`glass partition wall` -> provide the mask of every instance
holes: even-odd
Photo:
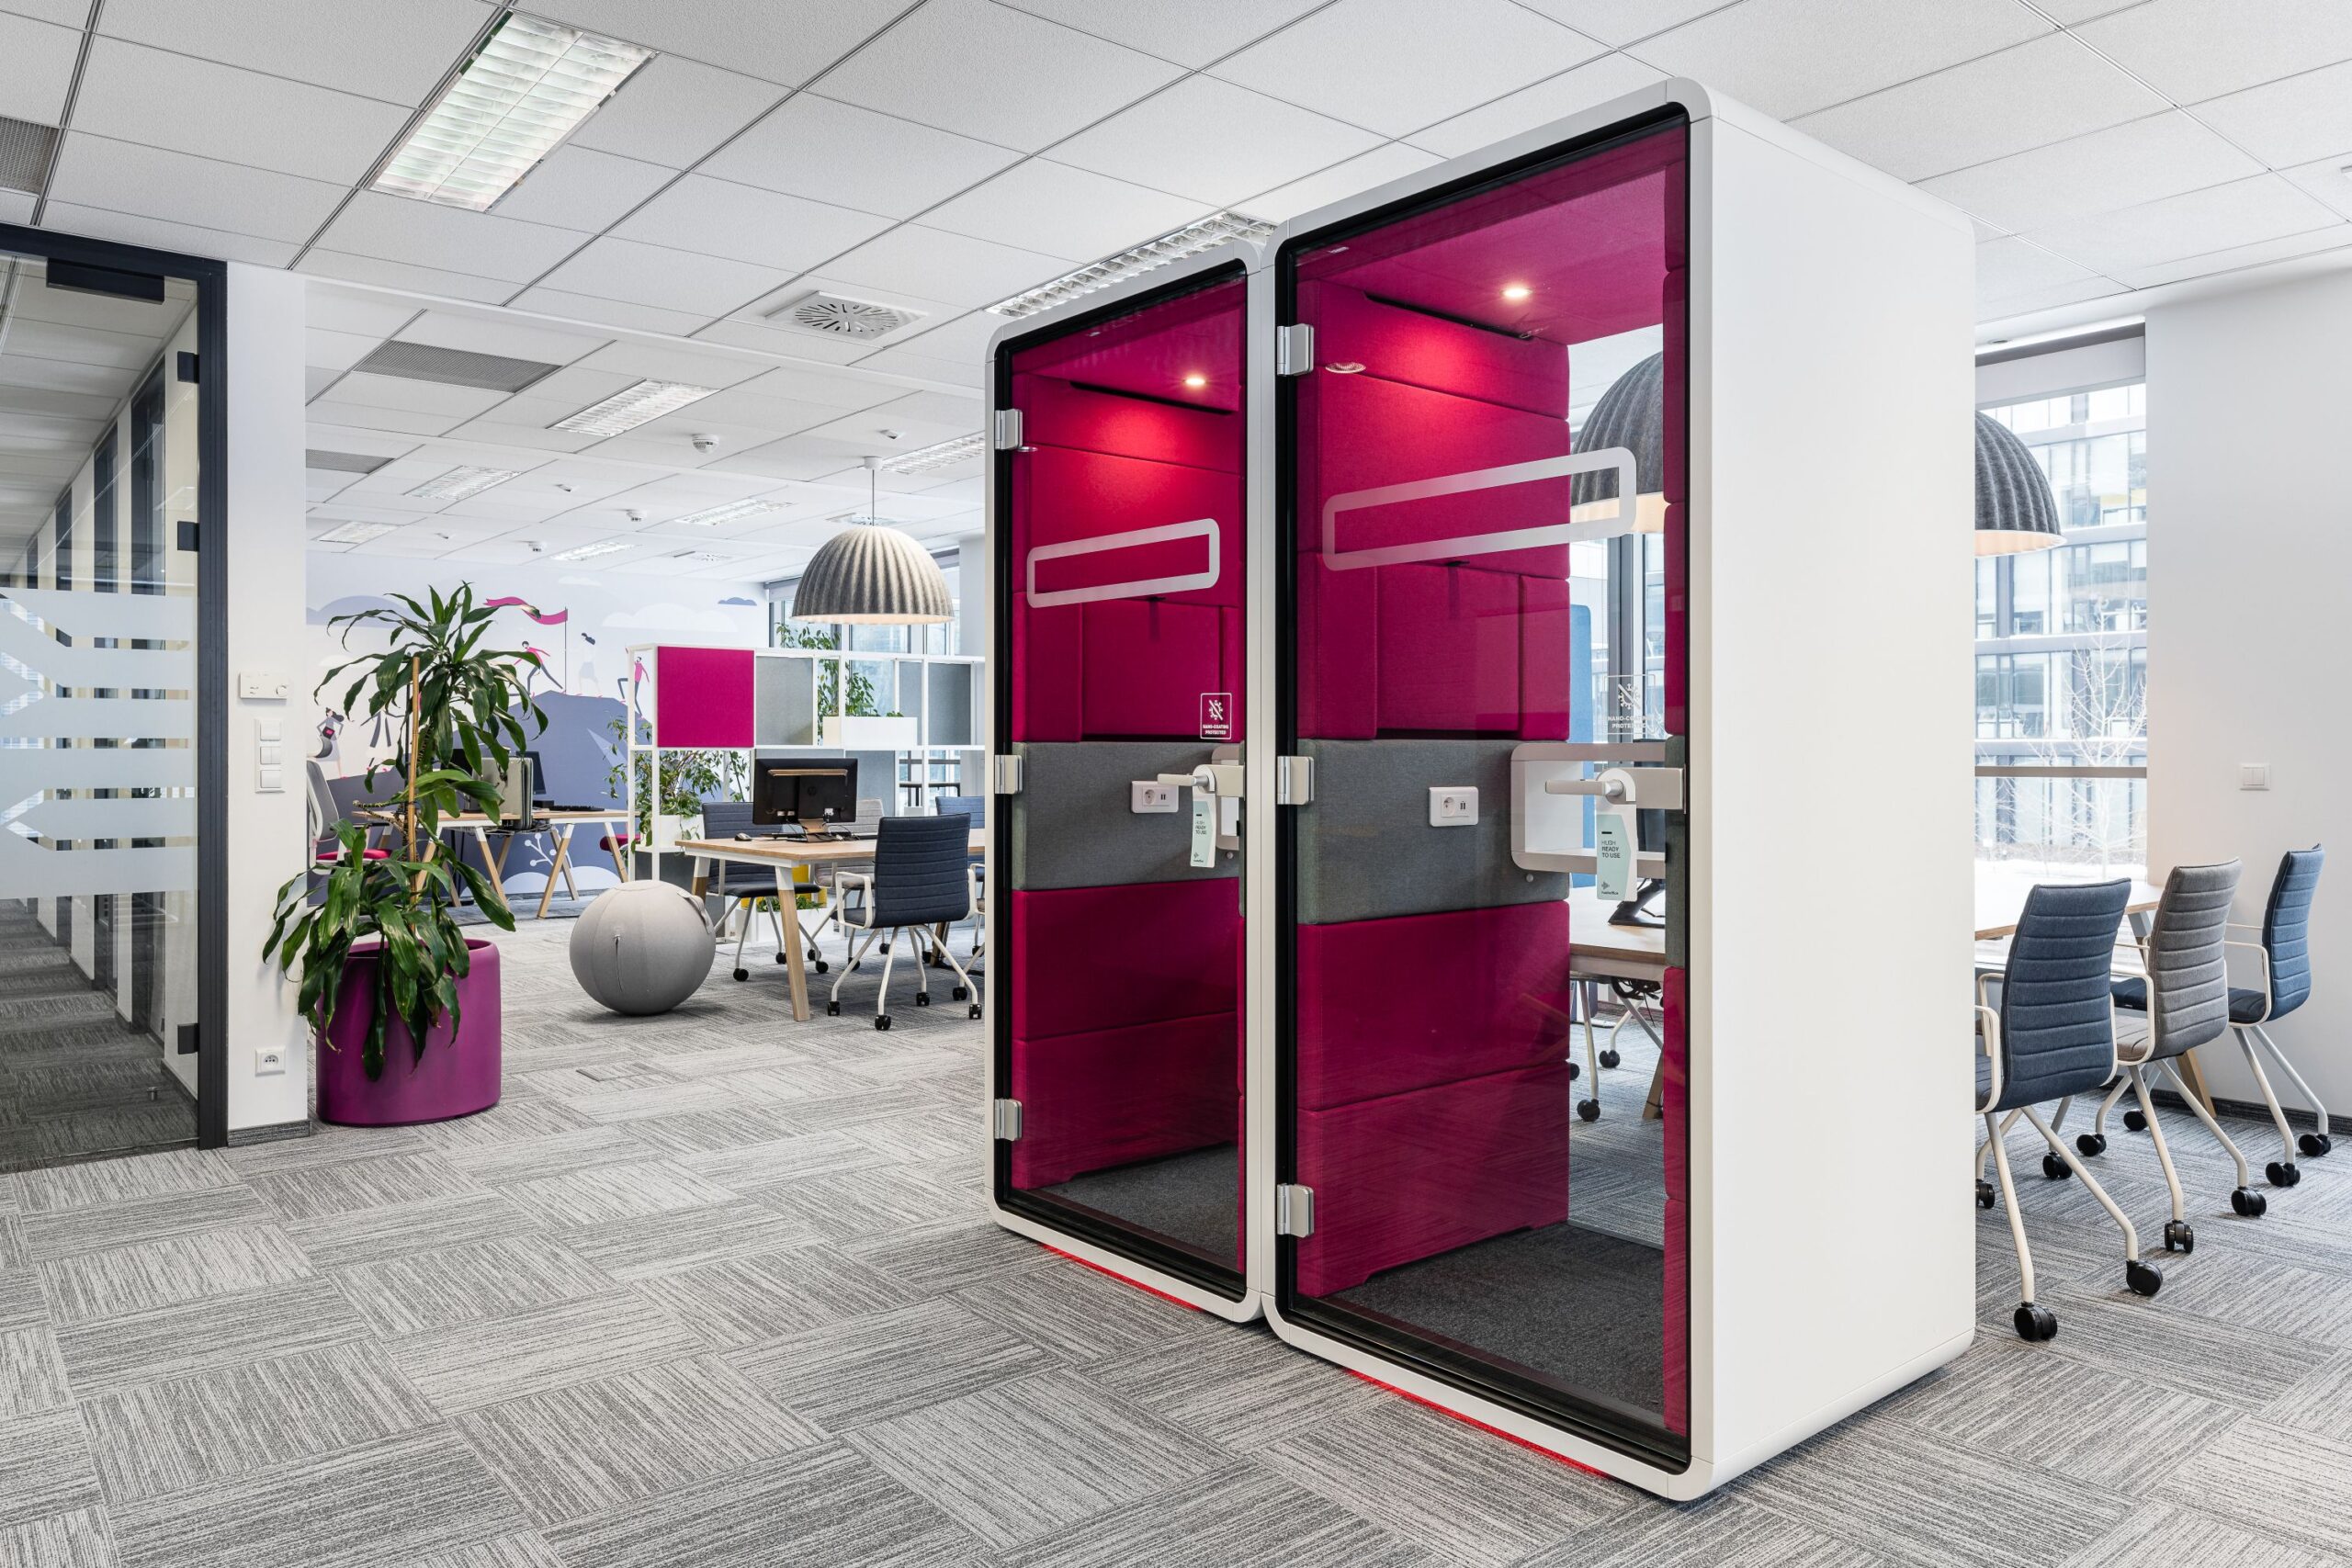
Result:
[[[1675,118],[1286,242],[1274,261],[1279,319],[1311,328],[1314,367],[1277,389],[1278,553],[1289,576],[1278,643],[1281,750],[1312,759],[1312,805],[1280,815],[1283,927],[1278,938],[1278,1180],[1313,1195],[1285,1224],[1276,1273],[1283,1318],[1671,1467],[1688,1456],[1682,1042],[1675,1006],[1683,909],[1664,886],[1634,914],[1659,954],[1626,988],[1595,987],[1578,951],[1620,912],[1592,884],[1590,857],[1530,856],[1525,760],[1582,761],[1586,780],[1605,764],[1681,763],[1681,538],[1687,129]],[[1637,812],[1637,874],[1672,875],[1681,813]],[[1604,1066],[1585,1037],[1634,1008]]]
[[[217,569],[203,545],[218,481],[218,409],[197,374],[218,343],[219,265],[0,230],[0,1170],[225,1136],[219,954],[204,893],[217,890],[219,779],[224,758],[203,719],[223,695],[218,634],[202,617]]]
[[[1193,786],[1199,769],[1238,757],[1247,721],[1235,701],[1243,690],[1244,281],[1237,263],[1012,340],[996,351],[996,407],[1018,412],[1019,446],[999,455],[996,751],[1018,761],[1018,789],[997,795],[989,866],[998,1122],[994,1190],[1001,1208],[1238,1303],[1244,1296],[1242,1195],[1241,875],[1237,766],[1221,795]]]

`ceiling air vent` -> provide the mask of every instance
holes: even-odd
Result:
[[[924,312],[817,291],[767,313],[769,320],[785,328],[832,339],[857,342],[875,340],[904,328],[922,319]]]
[[[38,194],[44,188],[58,140],[58,130],[49,126],[0,116],[0,187]]]
[[[307,448],[305,468],[312,470],[369,474],[388,464],[391,459],[384,457]]]
[[[392,341],[384,343],[351,368],[355,371],[400,378],[510,393],[518,392],[556,371],[558,365],[413,343]]]

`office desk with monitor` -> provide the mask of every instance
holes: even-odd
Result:
[[[795,869],[862,863],[874,858],[876,841],[872,837],[816,840],[782,837],[765,837],[744,840],[684,840],[666,852],[695,857],[696,864],[692,891],[699,898],[707,891],[713,862],[769,867],[775,874],[776,896],[784,910],[797,908],[791,900],[810,886],[795,881]],[[793,1015],[797,1022],[809,1020],[804,941],[797,940],[797,921],[787,927],[785,946]],[[969,834],[968,852],[975,858],[985,854],[986,834],[977,829]]]

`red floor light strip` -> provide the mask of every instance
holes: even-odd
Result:
[[[1351,1375],[1405,1399],[1530,1450],[1563,1465],[1605,1480],[1614,1480],[1604,1472],[1558,1453],[1531,1440],[1446,1407],[1429,1399],[1361,1371],[1349,1369]]]
[[[1108,1268],[1046,1244],[1039,1243],[1043,1249],[1142,1292],[1191,1311],[1204,1310],[1192,1303],[1119,1273]]]

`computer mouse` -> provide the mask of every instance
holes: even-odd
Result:
[[[748,832],[739,831],[733,836],[738,841],[750,841],[754,836]]]

